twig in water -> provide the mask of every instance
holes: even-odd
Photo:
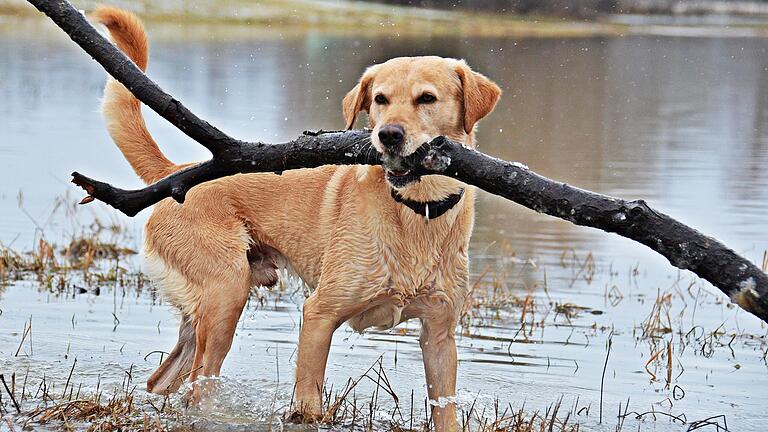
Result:
[[[670,340],[667,345],[667,364],[666,387],[668,390],[671,385],[672,377],[672,370],[673,366],[672,359],[672,343]]]
[[[114,312],[112,312],[112,313],[114,320],[114,326],[112,331],[115,332],[117,327],[119,326],[120,322],[120,321]]]
[[[599,424],[602,424],[603,405],[604,387],[604,381],[607,368],[608,361],[611,350],[612,344],[613,331],[608,335],[607,346],[607,350],[603,369],[601,377],[600,395],[599,418]]]
[[[21,412],[20,407],[14,396],[13,392],[10,390],[6,382],[3,374],[0,374],[0,381],[2,381],[3,385],[8,393],[13,403],[16,410],[19,415]]]
[[[655,381],[657,377],[655,373],[651,371],[648,367],[651,363],[657,359],[658,357],[664,350],[663,349],[658,351],[650,357],[650,358],[646,363],[644,367],[645,367],[645,371],[651,376],[651,381]]]
[[[618,423],[616,427],[616,432],[621,432],[623,428],[625,420],[627,416],[629,404],[630,402],[630,398],[628,397],[626,404],[622,413],[622,404],[623,403],[619,402],[619,409],[617,419],[618,419]]]
[[[634,411],[625,413],[622,417],[625,417],[631,414],[635,415],[635,419],[641,420],[645,416],[650,414],[656,421],[656,415],[658,414],[667,417],[671,419],[673,423],[676,421],[680,422],[682,424],[687,424],[687,419],[684,413],[678,416],[668,413],[661,411],[657,411],[653,410],[651,411],[647,411],[642,413],[638,413]],[[688,430],[691,431],[690,427]],[[715,416],[715,418],[720,416]],[[708,420],[702,420],[707,421]]]
[[[716,431],[721,431],[728,432],[728,429],[725,415],[717,415],[702,420],[696,421],[691,422],[686,432],[694,431],[707,426],[713,425],[716,427]],[[712,420],[722,418],[723,422],[722,427],[717,421],[713,422]]]
[[[27,381],[29,374],[29,366],[27,366],[27,371],[26,369],[24,380],[22,386],[21,394],[21,398],[22,402],[24,401],[25,397],[25,393]]]
[[[30,355],[32,355],[31,334],[31,316],[29,322],[25,321],[21,339],[18,347],[15,353],[14,357],[18,357],[24,342],[29,334],[30,338]]]
[[[699,300],[699,296],[701,292],[701,286],[699,286],[697,292],[695,299],[693,310],[691,317],[691,325],[694,325],[695,321],[695,316]]]
[[[62,395],[62,399],[66,397],[66,393],[67,389],[69,386],[71,378],[77,362],[77,358],[75,358],[71,369],[66,382],[65,385]]]
[[[169,353],[161,350],[155,350],[151,351],[145,355],[144,360],[146,361],[149,356],[153,354],[158,353],[160,354],[160,364],[162,364],[163,359],[164,355],[169,355]]]

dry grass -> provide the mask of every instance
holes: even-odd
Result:
[[[10,384],[5,385],[5,397],[0,405],[5,412],[16,410],[14,416],[4,418],[10,430],[28,430],[44,427],[63,430],[106,431],[139,431],[198,430],[185,422],[184,408],[176,400],[166,397],[137,395],[130,368],[121,386],[109,395],[97,385],[95,391],[87,394],[81,391],[82,384],[75,385],[69,376],[63,386],[45,377],[37,379],[27,376],[18,380],[13,374]],[[356,379],[350,379],[342,390],[334,392],[332,388],[324,390],[324,416],[320,419],[305,419],[294,416],[270,419],[269,424],[280,424],[284,421],[309,424],[322,428],[337,426],[348,430],[430,431],[434,429],[428,414],[429,402],[424,400],[424,410],[414,410],[418,406],[412,390],[406,409],[390,384],[380,358],[366,372]],[[526,411],[525,406],[516,409],[495,399],[491,410],[476,408],[476,400],[462,406],[459,412],[462,430],[484,432],[577,432],[581,430],[579,424],[573,421],[576,412],[562,408],[562,398],[543,411]],[[364,380],[375,384],[373,393],[361,399],[354,394],[355,388]],[[294,408],[290,405],[285,412],[292,413]],[[280,416],[278,407],[274,414]],[[74,371],[77,360],[71,366]]]
[[[180,411],[175,408],[167,397],[159,404],[154,403],[150,397],[138,402],[135,393],[136,386],[133,384],[132,367],[127,371],[121,387],[112,391],[111,395],[100,388],[100,382],[97,382],[95,391],[89,393],[81,392],[82,384],[76,385],[71,380],[77,362],[76,358],[61,391],[58,383],[45,376],[40,378],[30,377],[29,372],[19,381],[14,373],[10,386],[1,374],[5,392],[13,404],[2,404],[4,411],[16,410],[13,420],[6,416],[6,423],[11,431],[18,427],[22,430],[35,429],[40,426],[63,430],[106,431],[167,431],[180,417]]]
[[[137,253],[134,249],[120,245],[128,240],[125,228],[116,223],[105,223],[96,218],[91,224],[80,228],[79,232],[62,245],[58,245],[46,239],[43,228],[38,228],[34,248],[23,252],[0,243],[0,288],[16,281],[25,280],[35,280],[40,288],[56,292],[64,292],[74,290],[98,290],[100,285],[110,282],[141,291],[147,281],[138,271],[131,271],[123,266]],[[52,214],[60,208],[56,205]]]
[[[342,390],[334,392],[332,388],[323,390],[324,413],[321,419],[305,419],[298,415],[289,416],[288,421],[330,426],[334,425],[355,430],[389,430],[394,432],[417,431],[433,431],[433,425],[429,416],[429,405],[434,402],[425,400],[423,410],[414,414],[415,403],[413,389],[407,405],[401,405],[401,398],[397,395],[386,374],[381,358],[380,358],[356,379],[349,379]],[[515,409],[508,403],[505,407],[497,397],[493,402],[492,413],[485,408],[481,410],[476,407],[477,399],[468,404],[459,404],[459,412],[462,430],[484,432],[578,432],[581,426],[572,420],[575,414],[572,410],[564,412],[561,398],[543,412],[537,411],[529,412],[523,407]],[[355,396],[354,391],[360,383],[368,380],[375,385],[371,396],[361,400]],[[385,398],[389,404],[386,410],[382,409],[381,398]],[[291,403],[288,412],[295,412],[295,407]]]

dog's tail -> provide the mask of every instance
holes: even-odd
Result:
[[[141,110],[140,103],[129,90],[110,76],[105,88],[102,109],[110,135],[134,170],[145,183],[152,183],[172,173],[180,168],[165,157],[147,129]],[[140,20],[132,13],[112,7],[99,6],[93,13],[92,17],[107,27],[113,41],[142,71],[146,70],[148,59],[148,43],[146,33]]]
[[[186,381],[190,374],[196,349],[196,338],[195,327],[190,316],[182,316],[179,331],[179,337],[176,345],[158,368],[147,381],[147,391],[151,393],[160,394],[169,394],[177,391],[180,386]]]

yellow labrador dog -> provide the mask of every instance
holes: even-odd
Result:
[[[460,60],[435,57],[396,58],[368,68],[342,102],[346,128],[351,128],[360,112],[367,112],[374,147],[384,156],[384,166],[329,166],[271,174],[237,175],[205,183],[190,190],[183,206],[169,199],[157,204],[145,227],[146,272],[181,313],[178,343],[146,384],[150,393],[174,392],[183,381],[219,374],[251,287],[276,284],[279,267],[289,267],[314,290],[304,304],[296,368],[295,400],[300,419],[321,419],[321,388],[333,332],[345,322],[358,332],[370,327],[389,328],[414,317],[422,321],[420,340],[430,399],[448,401],[432,407],[436,430],[456,430],[455,407],[451,398],[455,393],[457,358],[454,330],[468,290],[468,246],[474,218],[474,189],[445,176],[420,177],[402,168],[402,159],[439,134],[474,148],[474,125],[494,109],[501,92],[498,86]],[[119,83],[110,78],[105,90],[103,109],[110,134],[137,174],[148,184],[183,168],[166,159],[145,127],[138,101]],[[93,15],[108,28],[114,41],[143,70],[149,56],[146,36],[139,19],[127,12],[102,6]]]

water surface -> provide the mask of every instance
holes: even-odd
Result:
[[[153,39],[149,75],[199,115],[236,137],[277,142],[292,139],[304,130],[342,128],[340,102],[366,66],[395,56],[429,54],[464,58],[505,90],[497,110],[479,125],[478,141],[483,152],[522,162],[544,175],[601,193],[648,201],[655,207],[720,240],[757,263],[768,248],[768,173],[768,47],[764,39],[654,37],[530,40],[330,36],[313,30],[302,34],[254,30],[252,37],[233,37],[212,27],[148,26]],[[482,276],[480,292],[535,299],[539,316],[521,318],[522,308],[514,304],[478,317],[459,340],[459,398],[466,409],[473,401],[491,411],[495,397],[517,408],[544,409],[563,395],[565,406],[590,407],[574,418],[592,430],[614,430],[618,403],[630,401],[630,410],[685,414],[689,421],[725,414],[730,430],[761,431],[767,419],[766,326],[750,315],[730,306],[715,288],[671,267],[663,258],[632,241],[539,214],[487,194],[480,194],[472,250],[473,282]],[[107,135],[97,107],[104,81],[104,71],[46,21],[5,21],[0,26],[0,242],[28,250],[42,231],[49,240],[64,242],[94,216],[126,224],[136,248],[147,211],[130,220],[95,203],[68,216],[49,217],[55,199],[69,193],[68,203],[81,194],[67,183],[73,169],[127,188],[141,185]],[[40,289],[35,282],[20,282],[6,287],[0,298],[0,369],[21,373],[27,368],[65,380],[74,357],[78,358],[77,380],[93,384],[97,374],[118,384],[131,364],[142,382],[157,364],[150,351],[171,349],[177,321],[172,311],[149,295],[106,285],[101,295],[59,296]],[[247,308],[224,369],[229,388],[205,416],[191,418],[224,426],[263,424],[272,411],[288,403],[302,297],[301,292]],[[358,335],[345,328],[336,334],[329,364],[329,383],[337,387],[363,372],[381,356],[395,389],[405,401],[414,389],[416,410],[422,409],[425,389],[417,340],[418,323],[409,323],[391,332]],[[178,162],[206,158],[204,150],[150,112],[147,124],[166,153]],[[648,340],[639,331],[659,293],[671,293],[672,333]],[[647,360],[670,340],[675,347],[672,384],[667,387],[661,371],[655,380],[645,369]],[[14,358],[25,319],[34,321],[35,351]],[[601,375],[611,329],[614,340],[605,378],[603,425],[597,425]],[[631,430],[686,429],[647,417]],[[588,308],[569,320],[553,306],[567,302]]]

